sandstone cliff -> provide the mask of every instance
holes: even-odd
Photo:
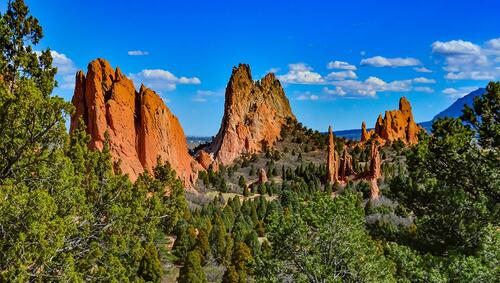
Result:
[[[414,120],[410,103],[405,97],[401,97],[399,104],[399,109],[385,112],[384,119],[380,114],[377,120],[374,131],[367,132],[365,122],[362,123],[362,127],[361,142],[366,142],[372,136],[381,143],[385,143],[387,141],[393,141],[400,140],[407,144],[414,144],[418,142],[418,132],[422,130],[422,129]]]
[[[139,174],[145,170],[152,171],[157,161],[157,157],[170,163],[172,167],[187,186],[191,185],[195,180],[199,166],[189,154],[185,135],[177,118],[172,114],[163,101],[154,91],[142,86],[138,92],[135,89],[132,81],[122,74],[119,68],[112,69],[109,63],[101,58],[89,63],[86,77],[81,70],[76,74],[76,81],[75,90],[72,102],[76,109],[71,118],[71,132],[77,127],[81,118],[86,125],[87,131],[91,137],[90,148],[102,150],[106,131],[109,135],[110,149],[113,159],[119,162],[121,171],[129,176],[131,180],[135,181]]]
[[[226,88],[224,114],[220,129],[213,142],[206,150],[214,156],[216,163],[229,164],[243,154],[259,152],[266,146],[271,147],[280,137],[281,128],[288,118],[295,119],[282,87],[280,83],[272,73],[268,74],[260,80],[253,82],[249,65],[241,64],[237,67],[233,68],[231,77]]]

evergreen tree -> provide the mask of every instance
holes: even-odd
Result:
[[[257,266],[256,274],[257,280],[278,282],[286,279],[301,282],[323,282],[348,281],[377,282],[394,281],[391,273],[392,267],[391,263],[377,250],[377,246],[368,234],[365,228],[363,208],[359,205],[361,201],[356,194],[347,192],[333,199],[329,196],[319,195],[306,203],[302,203],[300,208],[294,213],[289,213],[285,210],[283,214],[275,217],[268,227],[268,237],[271,242],[271,252],[264,254],[263,262]]]
[[[239,186],[243,189],[247,188],[245,177],[242,174],[239,178]]]
[[[141,278],[148,282],[160,282],[163,270],[160,262],[155,245],[151,243],[146,246],[145,253],[141,261],[139,269],[138,274]]]
[[[37,19],[30,15],[29,10],[22,0],[8,1],[6,13],[0,13],[0,126],[0,152],[0,185],[11,179],[38,182],[40,167],[47,166],[47,168],[54,166],[55,157],[62,148],[67,140],[64,117],[71,113],[72,106],[61,98],[49,96],[56,83],[54,79],[56,68],[52,67],[52,58],[49,49],[42,52],[39,57],[32,49],[32,45],[36,45],[43,36],[42,29]]]
[[[208,238],[206,233],[204,229],[199,229],[198,233],[194,247],[194,249],[198,251],[200,256],[201,264],[205,266],[207,258],[210,252],[210,246]]]
[[[407,153],[409,178],[400,176],[392,181],[390,194],[417,216],[418,235],[414,246],[423,252],[430,252],[437,255],[443,255],[456,252],[468,255],[473,254],[480,246],[480,241],[483,229],[490,224],[498,224],[499,215],[498,202],[500,198],[500,179],[498,173],[500,165],[500,90],[500,83],[489,83],[485,95],[475,98],[473,108],[465,107],[463,120],[450,118],[439,119],[434,122],[432,135],[421,134],[419,138],[420,142]]]
[[[248,197],[250,194],[248,187],[245,186],[243,189],[243,195],[244,197]]]
[[[40,53],[40,57],[32,48],[32,45],[37,45],[43,36],[43,32],[38,20],[30,14],[29,8],[25,4],[23,0],[16,0],[12,1],[8,1],[6,13],[0,15],[0,73],[3,79],[2,80],[6,85],[11,94],[18,94],[16,90],[21,80],[31,80],[44,98],[49,96],[56,84],[54,77],[57,71],[52,65],[52,58],[50,50],[47,49]]]
[[[232,265],[230,265],[227,267],[222,279],[222,283],[236,283],[240,282],[240,279],[238,274],[234,266]],[[243,282],[245,282],[244,280]]]
[[[189,251],[191,251],[195,243],[196,239],[196,233],[193,226],[189,226],[187,228],[181,229],[179,234],[178,234],[172,250],[174,255],[178,257],[179,260],[182,260],[186,256]]]
[[[207,282],[206,277],[201,266],[200,256],[197,250],[189,252],[186,257],[184,264],[179,272],[179,276],[176,280],[180,283],[202,283]]]
[[[246,244],[242,242],[238,242],[235,247],[232,258],[232,265],[234,266],[235,270],[238,274],[239,280],[241,282],[246,282],[246,278],[247,278],[250,266],[253,262],[252,254],[250,248]]]
[[[227,246],[226,239],[226,229],[221,217],[217,213],[215,217],[212,230],[210,234],[210,241],[212,249],[212,253],[216,260],[220,263],[224,262],[226,247]]]

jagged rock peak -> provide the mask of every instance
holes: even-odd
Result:
[[[410,103],[404,96],[400,98],[399,103],[399,110],[403,112],[406,112],[411,114],[412,110]]]
[[[371,145],[371,149],[370,166],[370,177],[374,178],[378,178],[377,179],[381,177],[381,160],[379,152],[378,147],[374,141]]]
[[[129,175],[130,179],[133,181],[145,170],[152,172],[159,156],[164,162],[168,162],[187,186],[191,186],[197,176],[196,172],[200,167],[189,154],[185,135],[179,121],[166,106],[162,99],[152,90],[142,85],[138,93],[136,91],[133,82],[124,75],[119,68],[113,69],[106,60],[99,58],[89,63],[86,77],[82,71],[77,71],[75,89],[72,102],[76,109],[71,118],[71,132],[77,128],[79,121],[83,121],[91,138],[89,146],[94,149],[102,150],[106,131],[109,135],[110,151],[114,161],[119,161],[121,171]]]
[[[333,127],[329,126],[328,135],[328,145],[327,152],[328,150],[327,162],[327,178],[330,183],[334,183],[339,181],[339,175],[338,177],[339,167],[339,158],[335,148],[335,142],[333,136],[332,128]]]
[[[295,119],[280,82],[276,78],[273,74],[268,74],[259,81],[253,81],[249,65],[239,63],[238,67],[234,67],[226,89],[225,97],[224,114],[219,131],[211,145],[206,148],[207,152],[213,155],[215,162],[227,165],[243,154],[260,152],[263,148],[272,146],[280,137],[281,129],[288,119]]]
[[[398,110],[385,111],[384,119],[380,114],[378,117],[373,134],[376,139],[382,144],[388,141],[393,141],[400,140],[407,144],[414,144],[418,142],[418,132],[422,130],[420,126],[414,122],[412,111],[410,103],[405,97],[401,97],[399,101],[399,106]],[[365,131],[362,132],[361,142],[366,142],[372,134],[370,130],[365,136]]]
[[[251,81],[252,81],[252,78],[250,66],[247,64],[240,63],[238,66],[234,66],[232,70],[232,73],[231,78],[237,78],[241,77],[242,78],[246,78]]]
[[[365,142],[370,139],[370,138],[374,132],[372,131],[374,130],[367,131],[366,126],[366,124],[364,120],[362,123],[361,129],[362,128],[361,138],[361,142]]]
[[[369,181],[370,179],[371,191],[371,199],[378,199],[379,197],[379,193],[378,180],[381,176],[381,160],[380,155],[378,149],[378,147],[375,142],[372,142],[371,146],[370,169],[368,176]]]

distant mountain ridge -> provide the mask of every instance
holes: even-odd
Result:
[[[486,91],[486,89],[484,88],[480,88],[458,99],[450,106],[435,116],[433,119],[434,120],[445,117],[451,117],[456,118],[461,116],[464,105],[472,106],[475,97],[483,95]]]

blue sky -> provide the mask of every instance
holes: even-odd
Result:
[[[32,12],[41,22],[45,36],[38,48],[51,47],[60,71],[57,76],[60,86],[54,93],[71,100],[76,69],[85,69],[89,61],[99,57],[107,59],[114,67],[118,66],[138,84],[142,82],[159,92],[170,108],[179,118],[187,135],[216,135],[223,112],[224,90],[233,66],[241,62],[250,64],[254,80],[273,70],[282,82],[295,114],[307,126],[324,132],[331,123],[335,130],[359,128],[363,119],[372,126],[380,112],[396,108],[400,97],[404,95],[411,101],[416,121],[426,121],[448,106],[457,98],[500,77],[500,1],[314,1],[98,1],[26,0]],[[5,10],[5,2],[0,7]]]

